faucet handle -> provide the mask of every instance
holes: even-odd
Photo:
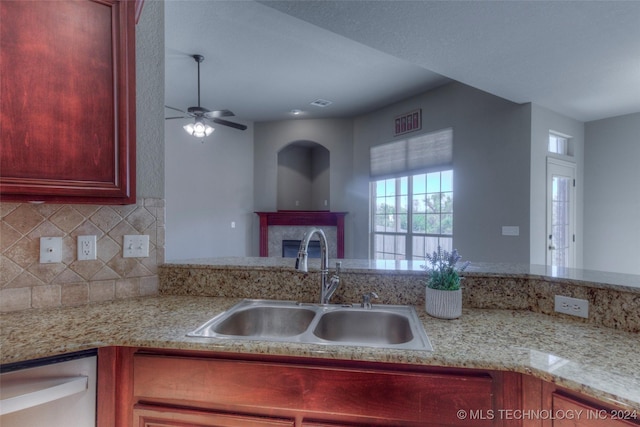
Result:
[[[377,294],[374,291],[367,293],[362,296],[362,302],[361,307],[368,309],[372,308],[371,307],[371,300],[372,298],[377,299],[379,298]]]

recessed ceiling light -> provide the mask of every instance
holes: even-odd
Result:
[[[291,109],[291,114],[296,115],[300,115],[304,112],[301,110],[297,109],[293,109],[292,111]]]
[[[309,104],[319,107],[327,107],[328,105],[332,104],[332,101],[330,101],[322,99],[317,99]]]

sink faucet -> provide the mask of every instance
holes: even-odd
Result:
[[[361,307],[366,309],[370,309],[372,308],[371,301],[372,298],[377,299],[379,298],[377,294],[374,292],[369,292],[371,293],[364,294],[362,298],[362,302]]]
[[[321,263],[320,269],[321,275],[321,295],[320,304],[329,304],[330,299],[335,292],[339,285],[340,277],[339,278],[341,263],[339,262],[336,263],[336,273],[327,281],[329,271],[328,262],[328,247],[326,237],[322,229],[315,228],[310,228],[305,233],[302,239],[295,265],[295,269],[302,272],[307,272],[308,246],[311,239],[314,234],[318,235],[320,241]]]

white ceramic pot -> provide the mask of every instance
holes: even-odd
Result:
[[[455,319],[460,317],[462,313],[462,293],[461,289],[453,291],[449,290],[439,290],[426,287],[425,302],[425,307],[427,314],[437,318],[446,319]]]

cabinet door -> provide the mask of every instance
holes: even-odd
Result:
[[[145,405],[137,405],[134,410],[134,427],[183,427],[187,425],[191,427],[294,427],[294,420],[274,419],[242,415],[189,410],[184,409]]]
[[[554,393],[552,398],[553,406],[553,413],[556,419],[553,420],[553,427],[627,427],[640,425],[640,414],[634,410],[629,410],[598,407],[587,404],[560,394]]]
[[[468,421],[457,416],[459,410],[487,412],[493,408],[495,387],[491,376],[485,373],[436,373],[364,369],[353,367],[326,366],[203,358],[136,354],[133,363],[134,380],[133,391],[134,401],[160,405],[215,409],[233,412],[286,416],[293,415],[351,425],[383,425],[424,426],[431,425],[468,426]],[[490,426],[494,424],[491,419],[475,420],[474,427]]]
[[[3,200],[114,204],[135,203],[135,2],[123,0],[38,0],[34,1],[0,1],[0,92],[2,96],[0,111],[0,194]]]

